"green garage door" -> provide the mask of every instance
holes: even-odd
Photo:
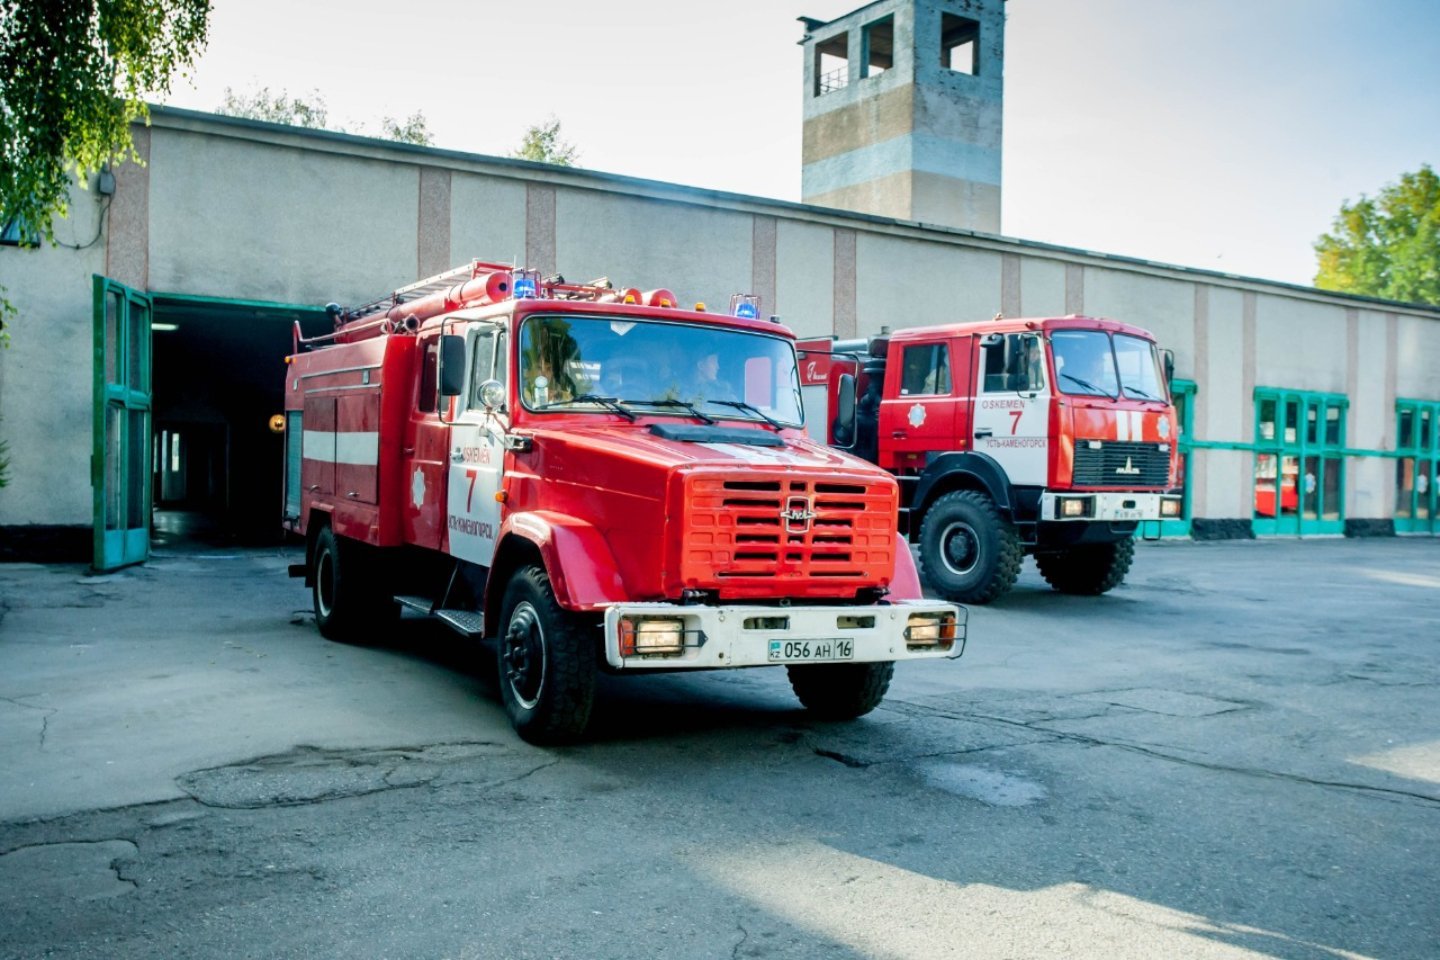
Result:
[[[147,560],[150,534],[151,478],[150,433],[151,403],[151,301],[148,296],[101,276],[93,277],[94,318],[93,431],[92,477],[94,529],[94,568],[108,570]]]

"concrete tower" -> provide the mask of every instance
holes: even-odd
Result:
[[[803,17],[805,64],[802,194],[804,202],[896,218],[992,233],[1000,231],[1004,28],[1004,0],[877,0],[829,23]]]

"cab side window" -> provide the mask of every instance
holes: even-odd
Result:
[[[424,345],[421,365],[420,382],[417,403],[417,410],[424,413],[435,413],[438,409],[439,342],[438,337],[431,337]]]
[[[903,352],[900,394],[905,396],[947,394],[952,390],[947,345],[942,343],[906,347]]]
[[[1044,365],[1040,339],[1033,335],[1013,333],[1002,336],[999,342],[985,345],[984,350],[984,367],[983,390],[987,392],[1024,392],[1037,391],[1044,388]]]

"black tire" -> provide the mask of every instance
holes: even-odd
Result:
[[[1084,545],[1059,552],[1037,553],[1035,557],[1037,567],[1043,578],[1056,590],[1067,594],[1097,596],[1105,593],[1122,583],[1133,561],[1135,542],[1133,538],[1128,537],[1115,543]]]
[[[1023,550],[1013,526],[1005,522],[989,497],[977,491],[964,490],[948,493],[938,498],[925,514],[920,533],[920,550],[924,575],[929,584],[947,600],[963,603],[985,604],[997,599],[1010,590],[1019,574],[1023,558]]]
[[[873,663],[839,664],[786,665],[792,689],[802,704],[818,718],[828,720],[850,720],[870,713],[883,699],[893,678],[894,662],[877,662]]]
[[[498,651],[498,681],[505,709],[518,735],[533,744],[554,744],[574,740],[584,733],[592,710],[597,671],[598,634],[594,619],[576,615],[559,607],[545,571],[536,565],[519,569],[507,585],[502,605]]]
[[[338,537],[327,524],[318,534],[312,560],[312,599],[317,627],[325,638],[342,642],[362,643],[379,639],[381,632],[398,621],[399,609],[379,582],[378,569],[373,557],[367,557],[364,545]]]

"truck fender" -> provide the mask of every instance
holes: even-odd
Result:
[[[559,605],[568,610],[599,610],[610,604],[629,599],[612,553],[603,535],[591,523],[549,510],[510,514],[501,525],[494,561],[487,581],[484,608],[489,623],[497,622],[506,585],[515,569],[537,561],[543,564]]]
[[[894,567],[887,596],[891,600],[917,600],[923,598],[923,592],[913,555],[908,544],[903,537],[897,537]]]
[[[917,536],[923,516],[933,501],[943,494],[959,489],[979,490],[989,496],[1004,519],[1013,523],[1013,513],[1008,476],[998,462],[987,454],[967,451],[939,454],[928,462],[918,481],[910,504],[911,514],[911,537]]]

